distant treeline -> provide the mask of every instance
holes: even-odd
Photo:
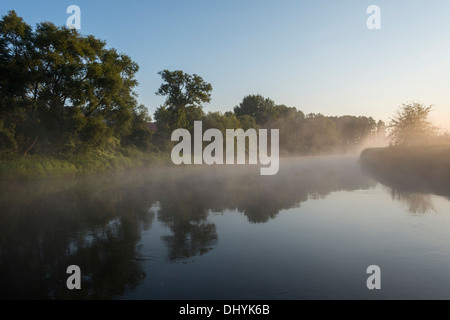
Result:
[[[199,108],[195,111],[195,115],[190,115],[190,111],[187,112],[189,120],[185,127],[192,132],[194,120],[203,120],[203,130],[217,127],[225,136],[225,130],[241,128],[245,130],[252,128],[256,129],[263,128],[280,130],[280,154],[285,155],[306,155],[353,152],[361,148],[363,144],[369,140],[374,144],[383,144],[386,136],[385,124],[381,121],[376,122],[372,117],[358,116],[348,116],[332,117],[319,114],[305,114],[296,108],[277,104],[273,101],[260,95],[250,95],[245,97],[241,103],[235,107],[233,112],[211,112],[205,113]],[[167,150],[173,145],[170,141],[170,136],[174,127],[168,126],[161,118],[160,114],[168,112],[166,108],[159,108],[156,114],[158,132],[155,135],[155,140],[158,147]]]
[[[166,154],[174,144],[171,140],[171,133],[178,128],[193,129],[194,120],[203,120],[203,129],[216,128],[223,132],[227,129],[271,128],[280,129],[280,153],[286,155],[300,155],[332,153],[354,151],[368,139],[384,141],[386,133],[385,124],[370,117],[360,116],[331,117],[320,114],[305,114],[295,108],[277,104],[273,101],[260,95],[248,95],[230,112],[203,112],[203,105],[210,101],[212,86],[197,75],[190,75],[180,71],[160,71],[163,83],[156,94],[167,97],[164,105],[158,108],[152,120],[144,106],[138,104],[135,89],[138,84],[135,77],[139,67],[130,57],[106,46],[105,42],[90,36],[84,36],[73,30],[46,22],[32,28],[12,11],[0,20],[0,159],[17,159],[32,155],[70,159],[89,154],[124,155],[140,153]]]

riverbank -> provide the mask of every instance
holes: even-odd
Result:
[[[7,180],[18,179],[23,180],[43,178],[50,178],[73,177],[89,175],[97,175],[123,171],[140,168],[147,168],[151,166],[164,165],[168,164],[170,160],[170,155],[165,153],[145,153],[132,148],[110,153],[97,151],[82,155],[77,155],[70,158],[62,158],[47,156],[41,156],[31,155],[23,157],[4,160],[0,160],[0,180]]]
[[[364,150],[360,156],[360,163],[363,169],[376,177],[376,179],[383,183],[391,186],[409,190],[420,191],[428,190],[438,194],[443,194],[448,195],[450,190],[450,145],[446,144],[436,145],[413,146],[409,147],[403,146],[394,146],[383,148],[372,148]]]

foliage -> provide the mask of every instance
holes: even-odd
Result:
[[[432,141],[428,141],[424,144],[416,144],[412,146],[401,145],[382,148],[372,148],[366,149],[361,153],[360,162],[364,170],[374,176],[374,178],[384,184],[396,189],[415,193],[415,192],[428,194],[432,193],[449,197],[450,195],[450,190],[448,182],[450,178],[450,139],[441,137]]]
[[[135,76],[139,66],[128,56],[106,47],[106,43],[91,36],[83,36],[75,30],[64,27],[57,27],[51,23],[40,23],[34,30],[12,11],[0,21],[0,72],[1,76],[0,89],[0,139],[5,142],[0,146],[8,152],[26,155],[30,153],[61,155],[107,148],[111,140],[131,136],[127,143],[142,143],[137,136],[147,118],[142,116],[142,112],[137,105],[134,89],[137,84]]]
[[[162,78],[163,82],[158,90],[155,94],[167,97],[166,98],[165,104],[157,109],[154,115],[158,129],[155,139],[155,144],[162,150],[167,151],[173,146],[170,140],[171,134],[175,129],[184,128],[193,131],[193,124],[195,120],[202,120],[204,113],[202,109],[204,103],[210,102],[212,88],[211,84],[204,81],[203,78],[195,74],[191,75],[179,70],[174,71],[164,70],[158,73]]]
[[[85,154],[80,154],[74,155],[69,158],[59,158],[52,156],[41,156],[32,154],[25,157],[21,157],[5,160],[0,160],[0,177],[5,180],[18,179],[46,178],[65,177],[74,177],[84,175],[96,175],[147,167],[151,166],[166,165],[170,163],[170,156],[166,154],[158,152],[143,152],[133,146],[128,148],[113,152],[106,152],[99,150],[95,150]]]
[[[262,97],[261,95],[249,95],[244,97],[243,101],[237,106],[234,108],[234,112],[238,117],[245,116],[245,115],[250,116],[254,118],[257,124],[265,123],[268,119],[268,114],[269,110],[275,107],[275,103],[271,99]]]
[[[216,127],[225,135],[227,129],[280,129],[280,152],[285,155],[305,155],[355,151],[368,139],[384,140],[386,128],[382,121],[376,122],[373,118],[349,116],[331,117],[320,114],[305,114],[296,108],[276,103],[271,99],[258,94],[245,96],[240,104],[228,112],[203,112],[203,106],[211,100],[212,86],[197,74],[190,75],[180,70],[159,72],[163,82],[155,94],[166,97],[164,104],[155,111],[156,132],[146,108],[138,104],[135,89],[138,84],[135,77],[139,67],[130,57],[106,46],[105,42],[90,36],[81,35],[77,30],[60,27],[48,22],[40,23],[34,29],[26,23],[13,10],[0,20],[0,174],[23,176],[75,175],[85,173],[120,170],[167,158],[173,145],[171,134],[175,129],[184,128],[192,133],[195,120],[203,121],[203,130]],[[433,129],[426,119],[429,109],[411,105],[390,124],[391,133],[397,144],[403,141],[413,132],[422,136],[428,135]]]
[[[395,145],[410,145],[423,143],[425,141],[436,136],[437,129],[429,119],[429,115],[432,110],[432,106],[426,106],[420,103],[414,102],[408,104],[404,104],[400,107],[395,116],[388,125],[389,133],[388,137],[391,143]]]
[[[179,70],[174,71],[164,70],[159,73],[164,81],[156,93],[157,95],[166,96],[165,104],[161,112],[168,112],[167,116],[164,117],[166,122],[168,121],[168,126],[173,130],[177,128],[184,128],[188,129],[192,122],[203,115],[202,108],[202,104],[210,102],[212,88],[211,84],[207,83],[198,75],[190,75]]]

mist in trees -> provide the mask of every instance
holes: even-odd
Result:
[[[274,101],[259,94],[248,95],[230,112],[203,112],[203,103],[209,103],[211,86],[200,77],[187,75],[180,70],[171,72],[166,70],[160,73],[164,81],[157,94],[166,95],[166,103],[155,112],[155,118],[158,129],[155,138],[156,145],[162,149],[168,149],[173,146],[169,139],[173,130],[180,127],[187,129],[193,133],[193,121],[203,121],[203,129],[218,128],[224,135],[226,129],[280,129],[280,152],[284,155],[303,155],[354,152],[362,149],[368,141],[376,145],[381,145],[385,143],[385,124],[381,120],[377,122],[371,117],[359,116],[350,116],[332,117],[313,113],[306,115],[297,108],[275,103]]]
[[[415,102],[404,104],[398,109],[395,116],[391,120],[388,126],[390,131],[388,137],[392,145],[415,145],[424,143],[432,139],[437,137],[438,129],[431,121],[428,117],[433,109],[432,106],[427,106],[421,103]]]
[[[431,208],[427,203],[426,198],[411,195],[416,195],[432,193],[450,198],[450,188],[448,183],[450,176],[450,169],[448,165],[450,157],[450,143],[447,134],[439,135],[440,129],[436,127],[430,119],[430,114],[433,108],[417,102],[412,102],[400,106],[386,128],[388,132],[389,147],[383,148],[369,148],[363,151],[360,156],[360,163],[366,172],[380,182],[392,188],[396,199],[402,199],[410,203],[411,212],[427,211],[423,208]]]
[[[216,128],[225,133],[226,129],[254,129],[263,128],[280,130],[280,151],[282,155],[298,155],[323,154],[358,151],[369,140],[373,143],[383,143],[385,135],[385,126],[382,121],[376,122],[372,117],[352,116],[330,117],[319,113],[306,115],[298,109],[281,104],[259,94],[246,95],[239,104],[227,112],[204,112],[204,106],[211,101],[212,85],[197,74],[188,74],[180,70],[163,70],[158,73],[163,82],[155,94],[165,97],[165,101],[156,111],[154,115],[156,130],[149,129],[152,120],[145,106],[138,104],[136,90],[138,84],[135,77],[140,67],[130,57],[106,46],[105,42],[94,37],[81,35],[78,31],[46,22],[38,24],[34,29],[23,21],[13,10],[0,20],[0,158],[5,159],[23,157],[33,154],[69,159],[75,155],[96,152],[100,154],[121,152],[127,156],[126,148],[134,148],[144,152],[157,153],[169,151],[173,145],[170,138],[174,129],[185,128],[192,132],[194,120],[203,121],[203,129]]]

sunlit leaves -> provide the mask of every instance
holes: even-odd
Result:
[[[112,137],[119,139],[132,133],[132,123],[137,114],[137,103],[134,89],[138,84],[135,78],[139,66],[129,56],[119,53],[114,49],[106,47],[106,43],[91,36],[81,35],[77,30],[59,27],[47,22],[38,24],[34,30],[12,11],[0,20],[0,94],[2,129],[5,134],[13,135],[19,151],[30,150],[30,142],[38,139],[33,151],[58,153],[67,151],[67,146],[71,146],[72,151],[100,148]]]
[[[429,115],[432,110],[432,106],[426,106],[420,103],[413,102],[411,103],[402,105],[397,112],[395,117],[392,118],[388,126],[390,132],[388,137],[392,144],[397,145],[404,145],[419,144],[436,135],[438,128],[433,125],[429,118]]]

